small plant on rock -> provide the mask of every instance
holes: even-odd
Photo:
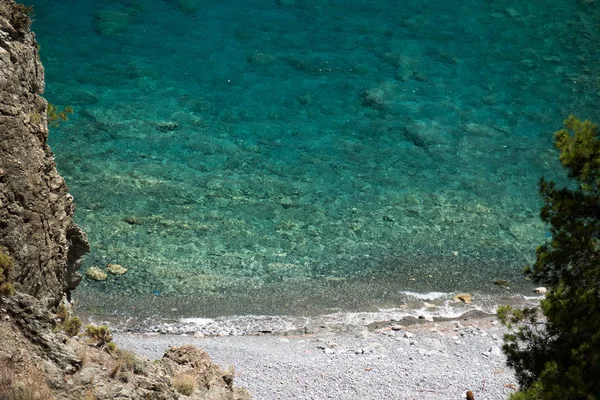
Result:
[[[68,121],[69,117],[68,116],[74,112],[73,108],[68,106],[63,109],[64,110],[59,110],[57,107],[50,103],[48,103],[47,113],[48,123],[49,126],[55,128],[59,127],[62,122]]]
[[[196,382],[196,378],[193,374],[185,373],[174,376],[171,383],[175,390],[180,393],[186,396],[192,395],[196,388],[197,383]]]
[[[139,374],[145,375],[146,371],[146,366],[144,362],[133,353],[129,351],[121,349],[116,349],[113,353],[115,357],[115,363],[108,375],[112,378],[118,378],[123,381],[128,382],[132,374]]]
[[[6,254],[0,250],[0,294],[4,295],[9,296],[14,294],[14,287],[11,282],[11,276],[14,266],[12,259]]]
[[[63,303],[61,303],[58,307],[56,311],[56,315],[59,323],[55,329],[56,330],[62,330],[66,334],[71,337],[72,337],[78,334],[82,326],[82,322],[80,318],[76,316],[72,316],[71,313],[70,307]]]
[[[10,20],[11,24],[15,30],[19,31],[23,31],[29,28],[31,23],[31,19],[34,15],[33,10],[33,6],[26,6],[22,4],[13,4],[10,16]]]
[[[116,351],[116,344],[112,340],[112,336],[110,330],[107,325],[97,326],[89,324],[85,328],[85,335],[89,338],[93,345],[94,345],[102,350],[106,350],[111,354]]]
[[[62,323],[61,327],[64,332],[69,336],[71,337],[76,336],[79,332],[82,326],[82,322],[80,318],[76,316],[71,316],[73,317],[69,317],[66,321]]]

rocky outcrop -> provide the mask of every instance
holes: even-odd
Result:
[[[9,0],[0,0],[0,246],[14,261],[15,267],[12,278],[17,289],[50,304],[56,304],[65,292],[75,288],[81,278],[78,272],[81,257],[90,249],[85,235],[73,221],[74,207],[65,182],[57,172],[52,152],[46,142],[48,134],[46,110],[48,104],[41,96],[44,89],[44,71],[39,58],[37,41],[29,29],[28,8]]]
[[[233,370],[225,371],[213,363],[207,353],[200,349],[190,346],[169,349],[161,360],[153,361],[138,357],[131,353],[120,349],[97,345],[96,341],[83,334],[69,338],[57,323],[57,317],[49,311],[42,302],[26,294],[17,293],[12,296],[0,296],[0,399],[79,400],[83,399],[106,400],[112,399],[133,400],[175,400],[180,399],[201,400],[247,400],[251,398],[247,390],[233,386]]]

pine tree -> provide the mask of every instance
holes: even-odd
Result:
[[[544,202],[540,215],[542,220],[549,225],[551,236],[550,240],[536,249],[536,263],[525,271],[534,281],[549,286],[549,292],[541,302],[542,317],[537,309],[518,310],[505,306],[499,308],[498,313],[504,324],[516,330],[506,336],[503,348],[509,364],[514,369],[521,388],[511,399],[585,400],[600,399],[600,131],[598,125],[571,116],[564,122],[565,128],[555,133],[555,145],[560,152],[560,161],[576,184],[571,188],[557,188],[555,183],[541,178],[539,190]]]

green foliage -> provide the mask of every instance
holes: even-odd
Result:
[[[191,396],[194,392],[197,385],[197,381],[195,376],[191,374],[180,374],[173,377],[171,384],[174,387],[176,391],[186,396]]]
[[[34,124],[38,124],[42,123],[42,116],[37,112],[31,112],[33,113],[29,113],[30,122]]]
[[[112,340],[112,335],[109,328],[105,325],[100,326],[90,325],[85,326],[85,335],[90,339],[91,343],[97,347],[107,351],[112,354],[116,351],[116,344]]]
[[[0,282],[5,282],[10,281],[10,277],[14,266],[12,259],[6,254],[2,251],[0,249]]]
[[[76,316],[72,316],[64,321],[61,326],[61,328],[67,335],[71,337],[76,336],[79,332],[82,326],[82,322],[80,318]]]
[[[80,318],[76,316],[72,316],[70,307],[61,302],[57,308],[56,312],[56,316],[59,324],[55,327],[55,331],[62,331],[69,336],[72,337],[77,335],[81,329],[82,325],[82,322]]]
[[[14,4],[10,13],[10,20],[12,27],[18,31],[23,31],[29,28],[31,23],[31,19],[34,15],[33,10],[33,6],[26,6],[22,4]]]
[[[117,362],[120,367],[119,368],[126,371],[130,371],[136,374],[146,374],[146,365],[144,361],[136,356],[135,354],[129,351],[121,349],[116,349],[115,353]]]
[[[48,123],[49,126],[55,128],[59,127],[62,122],[68,121],[69,117],[68,116],[74,112],[73,108],[68,106],[63,109],[64,110],[59,110],[57,107],[50,103],[48,103],[47,113]]]
[[[11,282],[11,276],[14,266],[12,259],[6,254],[0,250],[0,294],[10,296],[14,294],[14,287]]]
[[[14,295],[15,291],[13,284],[8,282],[7,282],[0,284],[0,294],[2,294],[6,296],[10,296]]]
[[[516,329],[505,337],[504,351],[507,356],[508,364],[515,369],[522,391],[512,396],[512,400],[531,399],[578,399],[584,400],[600,399],[600,306],[600,131],[597,125],[571,116],[565,122],[565,128],[555,133],[555,145],[560,151],[560,161],[578,185],[575,189],[557,188],[554,182],[540,180],[540,192],[544,201],[540,216],[549,226],[552,239],[537,248],[535,264],[525,272],[535,281],[551,286],[549,292],[541,302],[542,318],[535,309],[516,310],[502,306],[498,311],[501,321],[511,328],[516,325]]]
[[[70,312],[69,307],[68,307],[63,303],[61,303],[57,308],[56,315],[60,322],[63,323],[70,317]]]

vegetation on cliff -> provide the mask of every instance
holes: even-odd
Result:
[[[511,399],[596,399],[600,397],[600,291],[600,131],[598,125],[570,116],[565,122],[565,128],[555,133],[555,144],[560,152],[560,161],[577,184],[570,188],[557,188],[555,183],[541,179],[539,189],[544,201],[540,218],[549,225],[551,236],[547,242],[537,248],[536,263],[525,271],[533,280],[550,286],[549,292],[541,302],[542,318],[536,309],[514,310],[504,306],[499,309],[499,314],[504,323],[511,327],[515,323],[518,329],[505,337],[504,349],[509,365],[515,369],[522,391],[513,395]]]
[[[0,294],[8,295],[12,295],[14,292],[14,287],[10,281],[12,272],[14,265],[12,259],[6,254],[0,250]]]

